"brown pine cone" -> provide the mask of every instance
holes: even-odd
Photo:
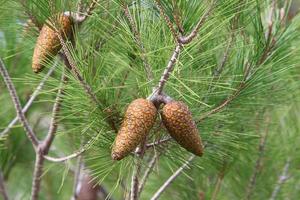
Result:
[[[73,23],[71,17],[67,16],[63,14],[61,14],[56,17],[57,18],[51,21],[53,22],[47,21],[43,26],[38,37],[34,51],[32,61],[32,68],[35,73],[39,72],[44,68],[44,64],[54,56],[56,56],[61,48],[62,47],[59,39],[54,28],[55,26],[58,30],[60,35],[65,39],[70,37],[72,32],[72,27]]]
[[[128,107],[126,111],[125,116],[120,129],[116,138],[114,144],[112,151],[112,158],[115,160],[121,160],[136,148],[146,137],[155,122],[156,118],[157,109],[151,101],[144,99],[140,98],[133,101]]]
[[[201,139],[198,130],[194,121],[193,121],[191,113],[186,105],[182,102],[173,101],[168,103],[164,106],[161,114],[163,123],[172,137],[184,148],[195,155],[202,156],[203,150]]]

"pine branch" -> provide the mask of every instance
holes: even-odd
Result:
[[[165,12],[160,2],[160,0],[155,0],[155,2],[160,12],[160,14],[164,19],[171,32],[173,36],[175,41],[177,42],[179,40],[179,36],[177,32],[174,28],[174,26],[170,19]]]
[[[262,160],[264,155],[266,142],[269,130],[270,117],[268,116],[267,115],[266,122],[266,127],[264,133],[261,137],[259,147],[258,149],[259,153],[254,169],[254,170],[251,177],[248,185],[246,189],[246,198],[244,199],[250,200],[251,198],[253,189],[256,183],[256,181],[257,177],[260,172],[262,163]]]
[[[0,59],[0,74],[1,74],[8,89],[12,100],[14,104],[17,114],[18,118],[22,125],[24,129],[27,136],[31,142],[34,148],[36,149],[39,144],[39,142],[35,134],[29,124],[25,116],[22,111],[22,109],[19,98],[18,98],[16,90],[7,71],[5,66],[1,58]]]
[[[210,15],[213,9],[215,4],[215,0],[213,0],[208,10],[200,19],[197,24],[192,31],[188,36],[183,36],[179,38],[179,42],[183,44],[187,44],[191,42],[197,35],[200,29],[203,25],[207,19]]]
[[[31,106],[33,102],[38,95],[41,90],[43,87],[45,83],[52,74],[57,66],[57,62],[55,62],[55,63],[50,69],[36,88],[32,94],[30,98],[25,105],[22,110],[23,114],[25,114]],[[0,138],[1,137],[7,134],[9,131],[15,124],[18,120],[18,116],[16,116],[7,126],[0,134]]]
[[[181,17],[177,3],[177,1],[176,0],[172,0],[172,2],[175,8],[174,7],[173,15],[175,22],[176,25],[181,35],[184,34],[184,29],[182,25],[181,18]]]
[[[9,200],[8,193],[7,193],[4,180],[1,169],[0,170],[0,194],[2,195],[3,199],[4,200]]]
[[[167,66],[164,71],[162,76],[161,77],[157,88],[155,92],[156,95],[160,95],[162,92],[165,85],[168,80],[170,75],[174,69],[175,64],[179,56],[182,46],[179,42],[176,47],[173,53],[171,58],[170,59]]]
[[[63,70],[60,84],[55,101],[52,112],[52,117],[48,133],[44,140],[38,145],[36,153],[36,158],[33,176],[32,189],[31,199],[33,200],[37,200],[39,195],[41,182],[42,178],[41,177],[43,170],[44,160],[45,160],[44,156],[47,155],[51,146],[57,130],[57,121],[58,113],[60,109],[63,92],[64,88],[63,87],[64,84],[67,79]]]
[[[270,200],[275,200],[283,184],[287,181],[288,177],[289,176],[287,176],[291,160],[291,158],[288,158],[283,169],[281,174],[278,178],[277,184],[276,185],[272,193]]]
[[[143,63],[146,73],[148,81],[152,81],[153,79],[153,75],[152,68],[150,65],[146,56],[146,51],[143,44],[141,40],[141,37],[138,30],[137,31],[137,27],[131,15],[127,4],[123,3],[124,4],[123,7],[125,15],[127,18],[129,22],[132,32],[133,32],[135,41],[139,47],[141,51],[141,58],[143,62]]]
[[[187,168],[190,163],[194,160],[195,156],[196,155],[192,155],[176,172],[171,176],[169,178],[157,191],[152,197],[151,200],[155,200],[159,198],[161,195],[174,180],[182,173],[185,168]]]

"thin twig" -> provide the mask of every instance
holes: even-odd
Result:
[[[139,183],[139,178],[142,165],[142,160],[146,149],[146,145],[147,137],[141,143],[139,147],[136,148],[135,152],[135,156],[138,158],[133,170],[132,177],[131,187],[130,196],[130,200],[136,200],[138,199],[138,195],[139,189],[138,191]]]
[[[49,156],[44,155],[44,158],[49,161],[56,162],[63,162],[79,156],[87,150],[88,148],[92,143],[94,139],[93,137],[92,139],[88,141],[77,151],[67,156],[65,156],[57,158]]]
[[[127,4],[123,3],[125,4],[123,6],[125,15],[127,18],[131,27],[131,29],[134,35],[134,38],[137,44],[141,50],[141,58],[143,62],[143,63],[146,73],[148,81],[152,81],[153,79],[153,75],[152,68],[150,65],[146,56],[146,51],[141,39],[141,37],[138,30],[137,31],[137,27],[131,15]]]
[[[244,81],[242,81],[239,85],[235,92],[226,99],[219,105],[213,109],[206,113],[201,116],[200,117],[196,122],[197,123],[201,122],[202,121],[211,115],[216,113],[220,111],[224,108],[230,103],[240,94],[242,90],[245,86],[246,85]]]
[[[22,110],[23,113],[25,114],[28,110],[32,104],[35,99],[36,98],[43,87],[45,83],[52,74],[57,66],[57,62],[55,62],[55,63],[50,69],[36,88],[32,94],[30,98],[25,105]],[[16,116],[7,126],[0,134],[0,138],[1,137],[7,134],[9,131],[15,124],[18,120],[18,116]]]
[[[286,162],[282,172],[280,176],[279,175],[278,180],[276,185],[272,193],[270,200],[275,200],[282,186],[286,181],[288,178],[288,172],[291,160],[291,158],[288,158]]]
[[[25,5],[27,4],[25,0],[21,0],[23,1],[20,1],[20,4],[25,8],[25,12],[28,17],[29,17],[31,21],[38,29],[39,30],[43,29],[42,28],[42,25],[38,22],[37,18],[29,11],[28,12],[28,7]]]
[[[3,199],[4,200],[9,200],[8,193],[7,193],[5,185],[4,180],[1,169],[0,170],[0,194],[2,195]]]
[[[156,142],[146,144],[146,148],[148,149],[149,148],[155,148],[155,146],[161,145],[166,143],[172,140],[172,137],[169,136],[161,140],[155,141]]]
[[[255,186],[257,177],[261,169],[262,161],[264,155],[266,142],[269,130],[270,117],[268,116],[267,115],[266,122],[266,127],[264,133],[261,137],[258,150],[259,152],[258,158],[257,158],[255,166],[253,172],[246,190],[246,200],[250,200],[251,198],[252,193],[254,186]]]
[[[87,94],[89,95],[92,100],[96,105],[100,105],[100,103],[97,98],[95,94],[92,91],[91,87],[84,79],[81,75],[73,60],[71,55],[66,45],[66,44],[60,34],[57,33],[57,35],[59,38],[60,42],[61,42],[64,53],[62,55],[63,60],[64,58],[65,64],[66,64],[68,68],[70,68],[77,78]]]
[[[208,10],[200,19],[197,24],[189,35],[187,36],[180,37],[179,40],[182,44],[187,44],[191,42],[197,35],[200,29],[203,25],[207,19],[210,15],[214,7],[215,3],[215,1],[213,0],[213,1],[210,6]]]
[[[155,0],[155,2],[160,12],[160,15],[163,16],[163,17],[173,36],[175,41],[177,42],[179,40],[179,36],[177,32],[174,28],[173,24],[170,19],[166,14],[160,2],[160,0]]]
[[[192,162],[195,157],[195,155],[193,155],[179,168],[178,169],[174,174],[169,177],[169,178],[157,191],[152,197],[151,200],[155,200],[159,198],[161,195],[172,182],[182,173],[184,169],[188,167],[188,165]]]
[[[57,120],[61,105],[62,100],[62,96],[64,93],[64,85],[67,80],[67,76],[65,76],[64,71],[61,78],[61,80],[57,94],[53,108],[52,112],[52,116],[50,125],[47,136],[41,144],[44,155],[47,155],[56,133],[58,125]]]
[[[153,169],[158,158],[158,155],[154,154],[152,158],[148,165],[148,166],[140,182],[138,189],[138,195],[139,197],[144,187],[149,176]]]
[[[224,179],[226,167],[224,166],[223,168],[218,175],[217,179],[217,183],[216,184],[212,195],[211,200],[216,200],[217,198],[217,196],[221,188],[222,183]]]
[[[27,136],[31,142],[35,149],[36,149],[39,143],[38,139],[37,139],[35,134],[29,124],[25,116],[22,111],[22,109],[19,98],[18,98],[16,90],[7,71],[3,62],[1,58],[0,59],[0,73],[4,79],[4,81],[8,89],[13,102],[17,113],[18,118],[22,125],[24,129]]]

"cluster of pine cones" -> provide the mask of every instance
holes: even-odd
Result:
[[[119,131],[114,143],[112,151],[112,158],[115,160],[121,160],[129,154],[134,151],[137,146],[147,137],[156,120],[157,114],[157,110],[154,104],[149,100],[140,98],[135,100],[129,105],[125,114],[124,120]],[[188,108],[184,103],[176,101],[171,101],[165,104],[161,112],[161,115],[163,123],[166,128],[175,141],[188,151],[196,155],[201,156],[203,152],[202,143],[196,125]],[[70,38],[71,35],[73,22],[71,17],[63,14],[56,16],[55,20],[56,24],[49,22],[42,27],[34,51],[32,63],[32,68],[34,72],[39,73],[44,67],[44,63],[48,60],[57,55],[61,48],[62,47],[59,38],[58,34],[64,39]],[[50,25],[54,27],[49,27]]]
[[[119,131],[114,144],[112,151],[112,158],[115,160],[120,160],[129,154],[146,138],[155,122],[157,114],[157,110],[153,103],[149,100],[140,98],[133,101],[128,107],[125,114],[124,120]],[[190,152],[196,155],[201,156],[203,152],[202,143],[196,125],[188,108],[184,103],[176,101],[172,101],[165,104],[161,112],[162,121],[169,133],[175,140],[179,144],[184,148]]]

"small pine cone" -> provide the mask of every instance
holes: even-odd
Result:
[[[170,134],[182,147],[196,155],[202,156],[203,150],[201,139],[198,130],[194,121],[193,121],[191,113],[186,105],[182,102],[173,101],[168,103],[163,107],[162,114],[162,120],[165,126]]]
[[[151,101],[144,99],[139,98],[133,101],[128,107],[125,114],[124,120],[119,131],[114,144],[112,151],[112,158],[115,160],[121,160],[136,148],[146,137],[155,122],[156,118],[157,109]]]
[[[58,29],[59,33],[64,39],[70,37],[72,32],[72,25],[73,25],[71,17],[67,16],[63,14],[59,14],[53,21],[54,23],[48,21],[47,24],[44,24],[41,30],[35,46],[35,47],[32,60],[32,68],[35,73],[37,73],[41,71],[44,67],[45,62],[50,59],[54,56],[56,56],[61,48],[61,44],[59,39],[54,28],[55,27]],[[48,26],[51,25],[51,27]]]

